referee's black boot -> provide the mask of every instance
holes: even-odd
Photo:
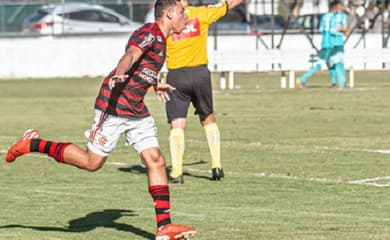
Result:
[[[212,180],[216,180],[217,181],[224,177],[224,173],[222,168],[212,168]]]
[[[169,175],[169,179],[170,183],[177,184],[184,184],[184,179],[183,175],[181,175],[175,178]]]

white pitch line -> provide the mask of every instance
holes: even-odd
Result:
[[[389,187],[390,185],[390,176],[382,176],[384,177],[369,178],[357,180],[349,181],[350,184],[369,185],[369,186],[384,187]],[[386,183],[378,183],[378,181],[382,181],[383,180],[388,180],[388,182]]]
[[[390,149],[361,149],[363,148],[352,149],[335,147],[331,147],[319,145],[320,146],[312,146],[316,149],[321,150],[326,150],[333,151],[331,150],[346,151],[359,151],[377,153],[386,154],[390,154]],[[284,144],[270,144],[258,142],[250,142],[246,144],[236,141],[223,141],[227,144],[232,144],[252,146],[266,146],[264,147],[271,146],[281,146]],[[0,139],[12,140],[16,141],[19,137],[11,136],[0,135]],[[190,143],[199,143],[203,144],[205,140],[202,140],[194,138],[195,139],[187,139],[186,141]],[[78,142],[84,142],[86,138],[82,138],[78,137],[79,138],[75,138],[71,141]],[[8,149],[0,149],[0,153],[6,153]],[[64,139],[71,138],[66,136],[62,136],[61,138]]]
[[[302,180],[318,182],[337,183],[341,183],[344,181],[339,180],[323,178],[310,177],[308,178],[283,174],[277,173],[266,173],[262,172],[264,173],[254,173],[250,174],[246,173],[245,174],[247,177],[249,175],[255,177],[260,177],[279,178],[283,179]],[[194,172],[212,173],[211,172],[210,170],[201,170],[193,168],[190,168],[186,167],[185,169]],[[232,175],[239,176],[240,174],[232,172],[226,172],[228,175]]]
[[[363,151],[378,153],[386,154],[390,154],[390,150],[388,149],[374,149],[370,150],[372,149],[368,149]]]
[[[316,182],[331,183],[344,183],[362,185],[378,187],[390,187],[390,176],[377,177],[373,178],[359,179],[357,180],[345,181],[334,179],[322,178],[312,177],[304,178],[306,177],[293,176],[284,174],[276,173],[253,173],[252,176],[257,177],[264,177],[286,179],[299,180]],[[373,152],[375,153],[390,154],[390,150],[386,149],[360,149],[359,151]],[[110,165],[119,166],[125,166],[130,164],[121,162],[107,162],[106,164]],[[184,168],[193,172],[204,172],[210,173],[210,170],[201,170],[193,168]],[[45,155],[37,154],[30,154],[26,156],[32,156],[40,158],[49,158]],[[7,153],[7,149],[0,149],[0,153],[3,154]],[[231,172],[226,172],[227,174],[232,175],[238,175],[237,173]],[[382,181],[384,180],[388,180],[388,182],[382,183],[378,183],[378,181]],[[5,136],[0,136],[1,138]]]
[[[107,162],[106,164],[110,165],[119,166],[125,166],[130,165],[128,163],[120,162]]]
[[[273,178],[286,179],[306,181],[316,182],[329,183],[342,183],[362,185],[378,187],[390,187],[390,176],[371,178],[357,180],[345,181],[334,179],[323,178],[313,177],[305,177],[293,176],[284,174],[276,173],[253,173],[251,174],[245,173],[246,176],[251,175],[249,176],[258,177],[264,177]],[[209,173],[212,171],[208,170],[203,170],[192,168],[190,168],[186,167],[185,169],[193,172]],[[228,175],[239,176],[239,174],[232,172],[224,172],[228,174]],[[377,183],[377,181],[381,181],[382,180],[389,180],[389,182],[385,183]]]

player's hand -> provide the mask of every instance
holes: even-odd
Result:
[[[171,92],[177,89],[175,88],[169,84],[165,83],[158,83],[156,87],[155,86],[156,95],[158,100],[165,103],[170,100],[170,98],[168,92]]]
[[[344,34],[345,37],[348,37],[350,33],[348,29],[345,29]]]
[[[129,75],[125,74],[126,75],[115,75],[110,78],[109,81],[108,85],[109,85],[110,90],[114,88],[116,83],[119,82],[124,82],[128,79]]]

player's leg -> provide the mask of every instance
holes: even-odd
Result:
[[[303,86],[307,83],[308,79],[314,75],[314,74],[320,70],[321,70],[321,65],[322,64],[318,63],[317,64],[313,66],[310,70],[306,72],[300,77],[299,78],[301,85],[303,85]]]
[[[335,66],[336,73],[339,86],[340,87],[342,88],[345,87],[345,72],[344,65],[341,61],[339,64],[338,62]]]
[[[161,153],[159,146],[157,132],[157,128],[152,117],[147,118],[141,119],[136,124],[136,128],[130,126],[134,123],[129,122],[128,129],[126,133],[126,139],[127,143],[131,144],[139,154],[142,161],[147,168],[148,184],[149,192],[154,202],[157,228],[156,235],[156,239],[181,239],[188,238],[196,234],[196,229],[171,223],[170,214],[170,195],[167,176],[165,166],[166,168],[165,160]]]
[[[343,59],[344,57],[344,50],[343,46],[336,46],[334,49],[335,53],[331,55],[331,60],[335,67],[335,72],[338,84],[339,84],[339,87],[345,87],[345,71]]]
[[[89,139],[87,151],[72,143],[50,141],[40,138],[38,130],[28,130],[21,139],[14,144],[8,151],[5,159],[9,162],[13,161],[18,157],[33,152],[43,153],[53,158],[58,162],[67,164],[90,171],[95,171],[99,169],[104,165],[105,161],[110,153],[115,147],[119,139],[120,134],[122,130],[118,128],[119,124],[116,124],[117,118],[113,117],[108,117],[99,111],[96,111],[93,125]]]
[[[183,159],[185,148],[185,138],[184,131],[186,127],[186,118],[177,118],[171,122],[171,128],[169,138],[170,152],[172,168],[170,175],[170,181],[173,183],[184,183],[183,172],[182,165],[183,167]]]
[[[101,167],[104,163],[106,157],[95,154],[87,150],[82,149],[78,146],[71,143],[50,141],[43,139],[41,139],[37,130],[28,130],[21,139],[11,146],[7,153],[6,157],[6,161],[11,162],[15,161],[17,157],[33,152],[43,153],[55,159],[57,162],[69,164],[77,167],[83,169],[91,171],[95,171]],[[36,137],[31,137],[33,138],[26,137],[31,131],[35,131],[39,135]]]
[[[315,64],[312,68],[297,79],[297,84],[303,87],[307,82],[307,80],[313,76],[316,73],[323,68],[327,61],[329,53],[329,49],[324,48],[323,50],[322,48],[319,54],[319,58]]]
[[[171,164],[172,168],[170,174],[169,179],[171,183],[184,183],[183,170],[183,161],[185,149],[185,138],[186,118],[191,99],[188,93],[190,87],[189,80],[192,76],[191,69],[184,69],[170,70],[167,75],[167,82],[177,89],[170,94],[170,100],[166,104],[166,111],[168,122],[170,125],[170,133],[169,137],[170,153]]]
[[[324,55],[324,62],[326,65],[328,69],[330,77],[332,87],[336,86],[336,80],[337,82],[336,75],[335,66],[332,60],[332,54],[334,54],[334,49],[332,48],[330,48],[325,51],[324,52],[323,57]]]
[[[341,87],[345,87],[346,85],[345,78],[346,74],[344,62],[344,50],[343,46],[340,50],[340,58],[341,58],[339,63],[338,64],[337,68],[338,74],[339,77],[340,75],[339,86]]]
[[[149,192],[153,200],[155,209],[157,229],[156,234],[156,240],[173,239],[188,239],[196,235],[196,229],[191,227],[171,223],[170,212],[170,194],[167,177],[165,169],[165,161],[158,147],[153,147],[142,151],[140,155],[143,162],[146,165],[148,173],[148,180]]]
[[[329,67],[329,71],[331,82],[331,86],[334,87],[336,86],[337,80],[336,70],[335,65],[331,65],[333,66]]]
[[[192,102],[196,110],[195,113],[199,115],[200,123],[204,128],[210,152],[211,157],[212,179],[215,180],[220,180],[224,175],[221,164],[220,143],[220,134],[218,126],[216,122],[213,105],[213,99],[210,73],[206,66],[197,67],[196,71],[197,79],[193,82],[194,90],[195,97],[192,98]]]
[[[224,175],[221,163],[220,144],[220,134],[218,126],[216,122],[214,113],[207,116],[200,115],[200,119],[201,123],[204,128],[206,135],[207,141],[209,148],[211,156],[212,179],[215,180],[219,180],[224,177]]]

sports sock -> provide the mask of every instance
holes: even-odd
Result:
[[[157,228],[159,228],[167,224],[171,223],[170,214],[170,196],[169,189],[168,185],[155,185],[153,186],[149,186],[149,192],[151,195],[153,199],[154,203],[156,216]]]
[[[41,139],[34,139],[32,140],[31,141],[30,148],[30,152],[36,152],[45,153],[49,156],[54,158],[57,162],[64,162],[64,151],[67,146],[71,144],[72,143],[63,143],[48,141]]]
[[[212,168],[221,168],[220,151],[220,135],[218,127],[216,123],[213,123],[209,124],[204,126],[204,127],[206,134],[207,139],[212,161]]]
[[[169,140],[171,157],[172,168],[171,177],[176,178],[182,175],[182,170],[183,158],[185,147],[185,143],[184,130],[180,128],[172,128],[170,132]]]
[[[329,68],[329,72],[331,80],[332,86],[336,85],[337,78],[336,76],[336,72],[335,65],[333,65],[333,66]]]
[[[342,63],[337,63],[335,66],[336,72],[338,83],[340,87],[345,87],[345,73],[344,64]]]
[[[300,79],[303,84],[306,83],[307,80],[313,75],[321,69],[321,64],[319,63],[317,64],[313,67],[310,70],[300,77]]]

